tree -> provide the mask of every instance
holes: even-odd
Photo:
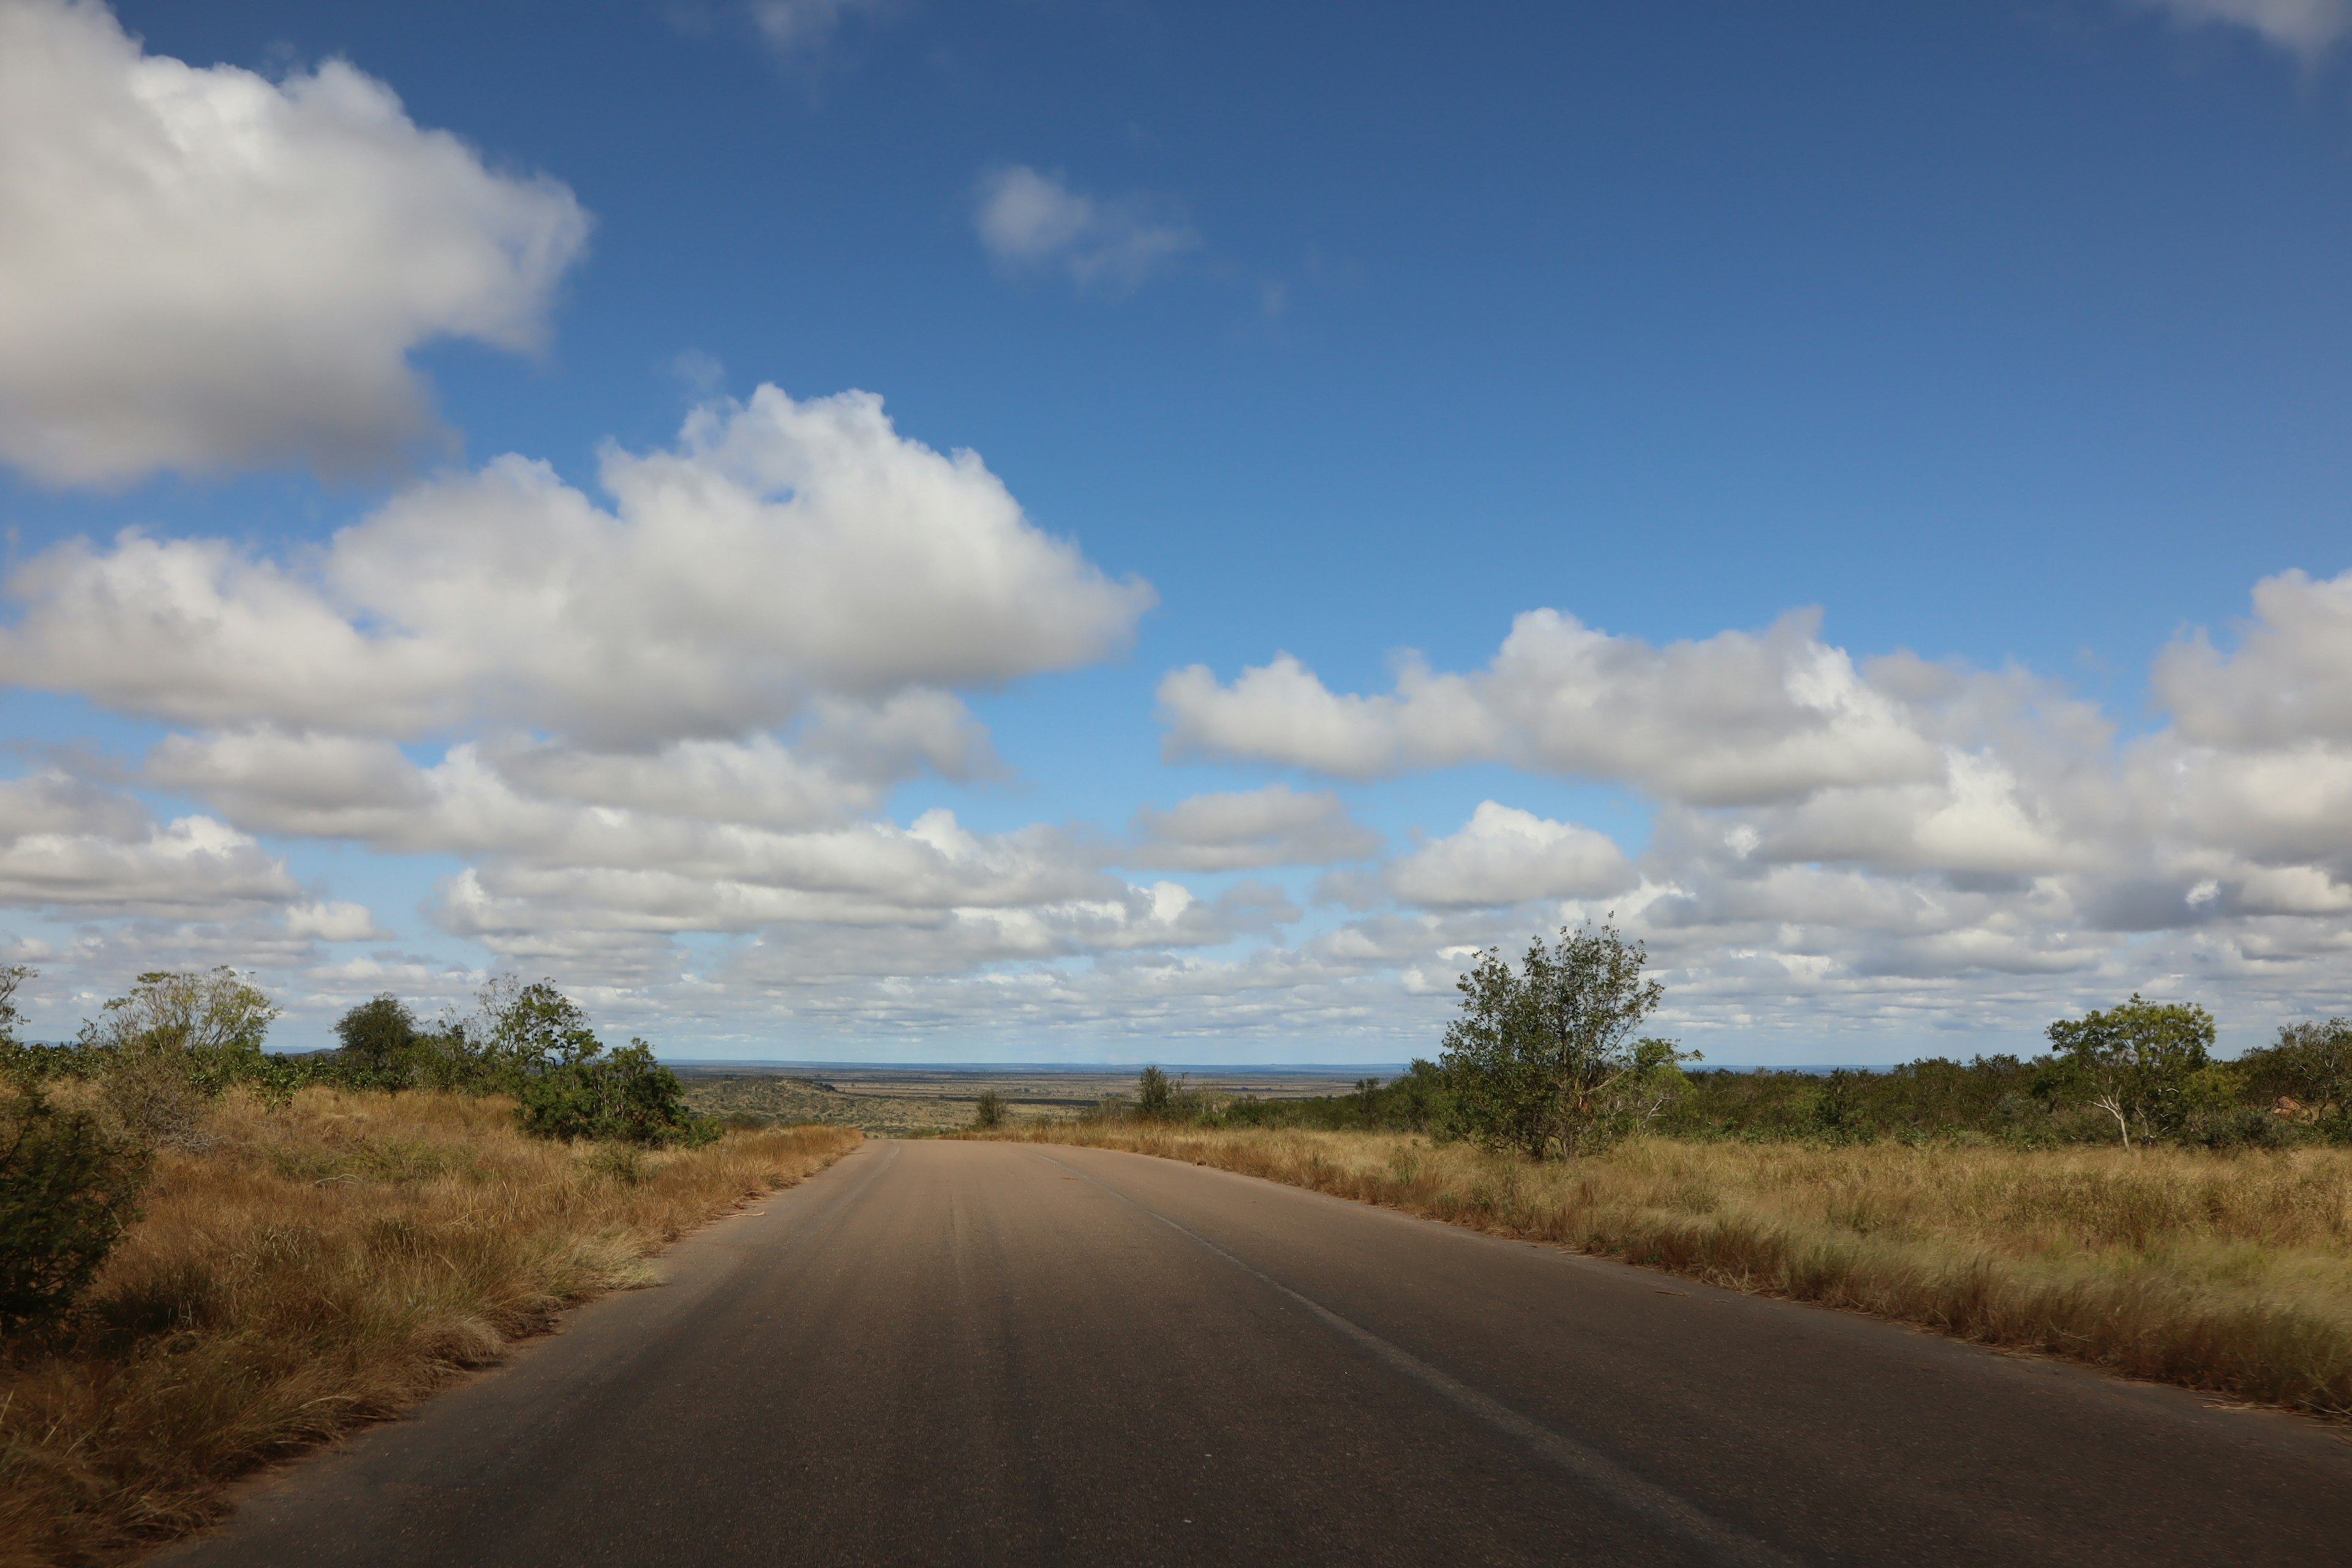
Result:
[[[1175,1082],[1156,1065],[1147,1065],[1139,1075],[1135,1114],[1141,1119],[1160,1120],[1167,1118],[1172,1110],[1176,1089]]]
[[[152,972],[142,974],[128,994],[104,1003],[101,1019],[84,1024],[80,1044],[102,1061],[101,1079],[107,1100],[123,1124],[139,1136],[162,1142],[189,1142],[204,1106],[237,1081],[272,1077],[261,1046],[279,1011],[266,994],[245,981],[235,969],[223,965],[207,972]]]
[[[1487,951],[1456,984],[1463,995],[1460,1016],[1447,1027],[1440,1063],[1455,1091],[1455,1114],[1463,1130],[1489,1146],[1516,1148],[1534,1157],[1572,1156],[1598,1148],[1625,1131],[1646,1100],[1628,1093],[1647,1078],[1663,1089],[1662,1070],[1693,1056],[1664,1041],[1636,1041],[1636,1031],[1663,1001],[1663,985],[1643,978],[1647,952],[1642,943],[1626,942],[1612,924],[1563,930],[1556,945],[1536,937],[1516,973],[1496,949]]]
[[[974,1127],[980,1130],[992,1130],[1002,1127],[1005,1119],[1005,1101],[1001,1091],[992,1087],[982,1090],[976,1098]]]
[[[2322,1021],[2308,1020],[2283,1025],[2274,1044],[2246,1052],[2239,1063],[2248,1079],[2265,1095],[2292,1099],[2311,1116],[2352,1114],[2352,1019],[2339,1016]]]
[[[2136,993],[2127,1001],[2104,1012],[2093,1010],[2078,1020],[2059,1020],[2048,1026],[2047,1037],[2057,1050],[2061,1089],[2115,1118],[2124,1147],[2129,1148],[2135,1122],[2146,1133],[2176,1124],[2187,1108],[2185,1094],[2194,1075],[2209,1066],[2215,1032],[2214,1019],[2202,1007],[2192,1005],[2147,1003]]]
[[[339,1064],[346,1081],[365,1088],[397,1089],[410,1087],[417,1068],[414,1059],[420,1037],[415,1019],[407,1006],[392,994],[382,994],[348,1010],[334,1026],[340,1043]]]
[[[604,1049],[583,1009],[547,979],[525,984],[514,977],[499,977],[480,991],[478,1017],[463,1034],[479,1057],[485,1075],[495,1086],[519,1094],[528,1083],[558,1068],[588,1060]]]

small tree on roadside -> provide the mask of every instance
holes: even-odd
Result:
[[[974,1128],[982,1130],[993,1130],[1001,1127],[1005,1120],[1005,1104],[1003,1095],[994,1088],[983,1089],[977,1097],[975,1104]]]
[[[583,1010],[549,980],[525,983],[509,975],[492,980],[479,994],[479,1012],[463,1032],[479,1054],[485,1076],[498,1087],[519,1094],[530,1082],[557,1068],[590,1059],[604,1049]]]
[[[628,1046],[606,1052],[602,1047],[549,1068],[524,1086],[516,1115],[525,1131],[539,1136],[569,1141],[585,1139],[646,1145],[698,1145],[715,1141],[721,1130],[714,1120],[696,1115],[685,1101],[682,1083],[672,1071],[657,1062],[648,1043],[634,1038]]]
[[[2187,1110],[2190,1084],[2210,1064],[2216,1026],[2210,1015],[2196,1005],[2148,1003],[2135,993],[2126,1003],[2075,1019],[2053,1022],[2045,1033],[2056,1050],[2060,1089],[2083,1102],[2105,1112],[2116,1121],[2123,1147],[2129,1148],[2135,1124],[2146,1133],[2175,1124]]]
[[[103,1064],[100,1075],[107,1103],[128,1131],[149,1142],[184,1143],[193,1139],[205,1106],[236,1081],[275,1079],[261,1046],[279,1010],[267,994],[225,965],[207,972],[153,972],[142,974],[128,994],[104,1003],[101,1018],[84,1024],[80,1045]]]
[[[1441,1064],[1455,1092],[1454,1115],[1462,1130],[1489,1146],[1514,1148],[1538,1158],[1589,1152],[1622,1134],[1653,1097],[1631,1093],[1639,1085],[1664,1090],[1664,1072],[1691,1056],[1663,1041],[1636,1040],[1639,1026],[1664,999],[1660,983],[1642,978],[1647,959],[1643,944],[1624,940],[1612,924],[1562,930],[1557,944],[1535,938],[1516,972],[1496,949],[1487,951],[1456,984],[1463,995],[1461,1013],[1445,1033]]]

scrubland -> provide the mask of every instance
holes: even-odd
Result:
[[[733,1133],[703,1147],[651,1150],[526,1138],[506,1097],[310,1088],[275,1110],[242,1089],[214,1104],[193,1137],[158,1151],[142,1213],[66,1321],[10,1342],[0,1373],[0,1566],[100,1563],[200,1525],[219,1513],[227,1482],[261,1464],[393,1412],[549,1326],[558,1310],[604,1292],[652,1281],[651,1255],[694,1226],[823,1168],[861,1142],[856,1131],[810,1126]],[[94,1090],[65,1084],[60,1098]]]
[[[1232,1170],[1478,1228],[1664,1269],[1732,1289],[1868,1312],[1988,1344],[2059,1355],[2126,1373],[2352,1421],[2352,1148],[2217,1151],[2178,1147],[2039,1149],[1886,1142],[1842,1145],[1636,1138],[1580,1160],[1542,1162],[1411,1133],[1190,1126],[1105,1119],[1011,1127],[994,1136],[1126,1150]]]

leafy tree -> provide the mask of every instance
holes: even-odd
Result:
[[[992,1130],[1001,1127],[1005,1120],[1005,1104],[1003,1095],[994,1088],[982,1089],[976,1100],[974,1127],[981,1130]]]
[[[1455,1128],[1491,1146],[1518,1149],[1536,1158],[1589,1152],[1625,1131],[1646,1100],[1635,1091],[1640,1084],[1664,1087],[1658,1074],[1687,1057],[1669,1042],[1636,1040],[1636,1030],[1663,1000],[1663,985],[1643,978],[1646,948],[1624,940],[1611,924],[1563,930],[1556,945],[1536,937],[1516,973],[1497,950],[1489,950],[1457,981],[1463,1009],[1445,1034],[1441,1064],[1454,1088]]]
[[[2202,1007],[2192,1005],[2147,1003],[2135,993],[2126,1003],[2073,1020],[2060,1020],[2049,1025],[2046,1035],[2058,1053],[2054,1066],[2058,1089],[2114,1117],[2124,1146],[2129,1148],[2135,1123],[2146,1133],[2175,1125],[2189,1108],[2191,1080],[2210,1065],[2215,1021]]]
[[[1134,1113],[1140,1119],[1164,1120],[1171,1114],[1176,1093],[1176,1083],[1157,1065],[1146,1065],[1139,1076]]]
[[[350,1009],[334,1026],[340,1043],[337,1076],[355,1087],[394,1089],[409,1087],[417,1077],[420,1032],[411,1010],[393,994],[382,994]]]
[[[126,1128],[143,1139],[168,1142],[188,1142],[205,1104],[238,1080],[274,1081],[278,1076],[261,1048],[268,1028],[279,1011],[264,992],[246,982],[233,967],[222,966],[207,972],[154,972],[143,973],[127,994],[104,1003],[101,1019],[84,1024],[81,1047],[102,1063],[100,1075],[107,1101]]]
[[[557,1069],[588,1061],[604,1049],[583,1009],[548,980],[524,984],[511,977],[501,977],[482,989],[477,1021],[463,1033],[479,1057],[486,1079],[510,1092],[520,1092],[528,1084]]]

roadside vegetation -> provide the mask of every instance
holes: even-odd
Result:
[[[2302,1022],[2232,1062],[2213,1058],[2214,1021],[2200,1008],[2138,998],[2051,1025],[2046,1055],[1919,1061],[1890,1071],[1708,1073],[1674,1042],[1642,1033],[1661,998],[1641,948],[1603,925],[1537,941],[1517,969],[1489,952],[1460,981],[1464,1003],[1437,1058],[1347,1095],[1283,1101],[1229,1097],[1147,1067],[1132,1095],[1108,1099],[1088,1116],[978,1134],[1128,1150],[1217,1166],[1521,1238],[1624,1259],[1743,1290],[1870,1312],[1982,1342],[2082,1360],[2118,1372],[2352,1421],[2352,1019]]]
[[[653,1279],[647,1258],[688,1228],[824,1167],[861,1142],[854,1130],[805,1127],[731,1131],[690,1112],[644,1043],[607,1050],[570,1000],[548,984],[493,986],[474,1016],[424,1028],[394,997],[376,998],[343,1018],[340,1050],[302,1059],[267,1055],[269,1000],[230,972],[146,975],[67,1047],[18,1045],[8,999],[23,973],[0,975],[0,1566],[100,1563],[199,1526],[219,1514],[226,1484],[252,1468],[393,1412],[545,1328],[562,1307]]]

